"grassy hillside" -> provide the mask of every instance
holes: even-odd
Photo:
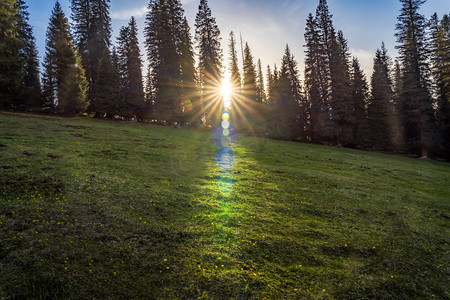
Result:
[[[234,188],[228,196],[222,195],[217,186],[218,167],[215,162],[216,149],[211,133],[146,125],[79,118],[70,119],[22,114],[0,113],[0,298],[143,298],[264,299],[389,299],[449,299],[450,164],[353,150],[285,142],[242,136],[236,148],[237,162],[233,168]]]

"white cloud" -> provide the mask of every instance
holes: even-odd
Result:
[[[194,1],[195,0],[181,0],[181,3],[184,4],[188,4]]]
[[[114,20],[127,20],[131,18],[133,16],[137,19],[143,17],[144,17],[147,12],[147,6],[145,6],[138,8],[134,8],[126,10],[116,11],[111,12],[111,18]]]
[[[372,53],[366,50],[362,49],[350,49],[350,51],[351,55],[355,57],[359,60],[361,67],[365,74],[367,79],[370,79],[373,69],[373,60],[375,56],[375,52]]]

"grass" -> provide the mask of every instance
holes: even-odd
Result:
[[[450,215],[450,164],[375,153],[241,136],[236,149],[237,161],[232,170],[234,185],[230,195],[222,195],[217,186],[217,177],[220,171],[215,162],[216,149],[210,132],[81,118],[64,118],[0,112],[0,299],[21,298],[125,298],[170,299],[174,298],[227,299],[435,299],[449,299],[450,273],[449,221]]]

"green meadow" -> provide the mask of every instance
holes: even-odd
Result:
[[[237,160],[231,172],[235,181],[231,193],[222,195],[217,180],[220,170],[215,161],[217,150],[210,131],[161,127],[146,124],[118,122],[86,118],[69,118],[0,112],[0,299],[139,299],[449,299],[450,275],[450,163],[347,149],[272,140],[241,135],[235,149]]]

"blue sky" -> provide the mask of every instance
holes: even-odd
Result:
[[[285,49],[285,44],[289,45],[299,64],[300,72],[303,76],[304,44],[304,34],[306,19],[309,12],[314,13],[319,0],[280,0],[276,1],[260,0],[209,0],[209,4],[222,34],[222,45],[225,55],[228,51],[228,33],[233,30],[237,35],[242,34],[244,42],[248,42],[256,63],[256,59],[260,58],[264,67],[275,63],[279,65]],[[370,78],[374,53],[383,40],[392,56],[396,57],[395,44],[395,26],[400,7],[400,2],[396,0],[328,0],[329,9],[333,16],[333,21],[336,28],[342,30],[349,43],[352,55],[358,57],[366,73],[367,78]],[[126,25],[131,16],[137,17],[140,34],[140,41],[143,42],[143,32],[146,9],[149,0],[111,0],[111,12],[113,31],[113,43],[117,37],[120,27]],[[34,29],[40,58],[45,55],[45,35],[48,22],[55,1],[49,0],[26,0],[29,7],[30,17],[30,22]],[[422,6],[421,13],[428,17],[436,11],[440,17],[446,13],[450,13],[450,0],[429,0]],[[188,21],[193,31],[195,17],[197,12],[199,0],[182,0]],[[70,0],[59,0],[67,16],[70,17]]]

